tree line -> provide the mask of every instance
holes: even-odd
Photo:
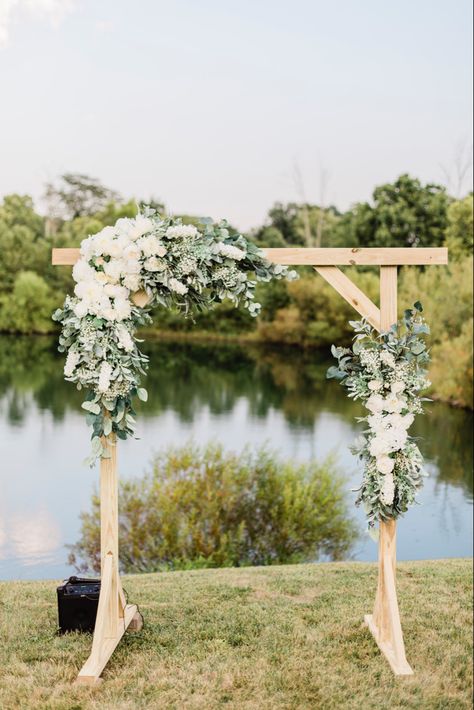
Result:
[[[451,264],[446,268],[402,268],[400,276],[400,309],[405,308],[421,297],[432,328],[433,364],[431,374],[435,394],[443,399],[472,407],[472,282],[473,204],[472,193],[461,199],[454,199],[441,185],[425,184],[406,173],[393,182],[376,187],[370,202],[360,202],[343,213],[333,206],[323,207],[308,203],[275,203],[269,211],[265,222],[246,235],[262,247],[306,246],[311,247],[398,247],[449,246]],[[137,200],[124,200],[118,193],[86,175],[67,173],[45,187],[46,214],[39,214],[30,195],[6,195],[0,205],[0,332],[30,334],[55,332],[51,314],[73,287],[70,270],[50,266],[51,248],[77,246],[84,237],[112,224],[120,217],[133,217],[137,210]],[[350,341],[350,329],[347,322],[355,314],[337,293],[307,268],[300,268],[300,280],[291,283],[277,282],[259,286],[257,296],[263,305],[261,318],[255,319],[225,303],[210,312],[198,314],[187,320],[170,311],[156,310],[154,330],[180,332],[185,336],[204,334],[289,344],[304,347],[326,347],[333,342],[346,343]],[[376,270],[370,267],[347,271],[376,303],[378,299],[378,280]],[[165,209],[161,201],[154,198],[146,201],[160,211]],[[185,222],[198,222],[198,216],[182,215]]]

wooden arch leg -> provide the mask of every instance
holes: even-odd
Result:
[[[379,540],[379,554],[378,583],[373,614],[364,616],[367,625],[380,649],[387,659],[395,675],[412,675],[413,671],[407,661],[406,656],[398,606],[395,577],[396,559],[396,520],[390,520],[386,522],[380,521]]]
[[[365,615],[365,620],[380,649],[387,659],[395,675],[409,675],[414,674],[406,659],[396,591],[396,521],[394,519],[379,522],[378,574],[378,583],[373,615]],[[397,322],[397,266],[380,266],[380,326],[383,331],[389,330],[392,325]]]
[[[98,684],[102,672],[127,628],[137,630],[141,629],[141,618],[136,605],[126,603],[119,576],[118,565],[118,491],[116,449],[116,438],[111,436],[105,442],[111,453],[111,459],[101,459],[100,472],[101,557],[101,587],[91,654],[79,673],[76,683],[85,684]]]

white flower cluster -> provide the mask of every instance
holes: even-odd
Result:
[[[365,448],[374,460],[376,471],[383,476],[381,483],[381,500],[387,507],[393,504],[395,492],[394,471],[396,463],[396,454],[404,450],[408,440],[408,430],[414,420],[414,414],[404,393],[407,385],[402,379],[392,379],[399,376],[402,371],[408,373],[405,363],[397,363],[393,353],[384,350],[380,353],[373,349],[360,351],[360,361],[365,366],[368,375],[377,372],[380,377],[366,381],[368,393],[364,406],[372,413],[366,418],[369,428],[367,437],[359,448],[359,452]]]
[[[419,392],[429,385],[423,365],[430,361],[424,342],[420,336],[430,332],[421,315],[421,304],[416,304],[413,310],[406,311],[403,321],[389,332],[378,335],[366,321],[352,323],[356,333],[354,346],[350,349],[333,347],[332,351],[339,364],[328,371],[328,377],[337,377],[348,390],[350,397],[362,400],[369,413],[361,420],[366,422],[367,428],[351,449],[365,461],[364,479],[357,502],[364,503],[370,526],[381,518],[396,517],[402,513],[414,502],[416,492],[421,487],[424,474],[422,456],[416,444],[410,437],[408,432],[416,414],[422,411]]]
[[[245,252],[237,247],[232,245],[219,242],[217,246],[218,246],[219,250],[219,254],[227,258],[239,261],[245,257]]]
[[[401,415],[402,411],[407,409],[407,400],[401,394],[405,388],[404,382],[397,380],[391,384],[389,393],[385,398],[378,394],[371,394],[364,405],[372,414],[367,419],[370,430],[370,436],[368,448],[370,455],[376,459],[376,468],[385,477],[382,488],[382,500],[387,505],[392,505],[395,491],[393,477],[393,471],[395,464],[395,459],[390,455],[404,449],[408,436],[407,430],[413,422],[414,416],[411,412]],[[385,386],[381,380],[372,380],[367,383],[370,391],[379,391]]]
[[[124,218],[81,241],[79,261],[73,267],[74,296],[66,298],[63,309],[58,309],[53,318],[61,323],[60,350],[67,353],[64,371],[65,377],[89,392],[83,405],[93,429],[93,458],[102,455],[101,438],[112,433],[124,438],[133,433],[134,417],[132,397],[146,398],[146,391],[140,387],[140,375],[146,374],[147,358],[138,350],[135,329],[152,319],[132,301],[136,291],[145,291],[149,304],[177,308],[186,314],[193,306],[203,309],[228,298],[236,305],[241,303],[253,315],[258,314],[259,304],[254,301],[254,292],[257,280],[267,281],[273,278],[296,278],[296,273],[268,262],[262,252],[240,235],[231,235],[225,222],[199,228],[156,215],[153,210],[145,207],[143,213],[132,219]]]
[[[131,293],[141,289],[141,269],[154,270],[159,258],[166,255],[166,247],[152,232],[155,226],[152,220],[141,215],[134,219],[123,218],[118,220],[114,227],[106,227],[96,234],[87,238],[82,242],[80,250],[81,257],[73,269],[73,277],[76,282],[74,292],[77,300],[72,307],[75,314],[79,319],[89,314],[110,321],[120,322],[130,318],[132,305],[130,298]]]

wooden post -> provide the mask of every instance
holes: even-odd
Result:
[[[142,620],[136,605],[126,603],[119,576],[118,537],[118,491],[117,468],[117,443],[115,435],[111,434],[102,441],[110,453],[110,458],[101,458],[100,469],[101,572],[101,586],[98,609],[91,653],[79,674],[76,682],[82,684],[97,684],[100,680],[100,675],[128,626],[138,631],[142,625]]]
[[[387,659],[395,675],[411,675],[413,672],[406,659],[396,591],[396,520],[379,521],[378,572],[378,583],[373,615],[365,615],[365,620],[380,649]],[[389,330],[391,326],[397,322],[397,266],[380,266],[380,322],[382,331]]]

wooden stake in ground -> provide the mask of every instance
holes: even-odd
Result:
[[[263,250],[271,261],[279,264],[312,266],[352,307],[378,330],[388,330],[397,320],[397,267],[403,265],[447,265],[448,253],[447,248],[275,248]],[[101,592],[91,655],[81,670],[77,680],[83,683],[96,683],[126,628],[141,628],[141,618],[135,605],[127,605],[123,593],[118,572],[118,527],[116,442],[111,435],[106,442],[112,449],[112,459],[101,459]],[[379,552],[378,583],[373,615],[365,615],[365,620],[376,642],[396,675],[409,675],[413,672],[406,659],[396,591],[396,520],[390,520],[379,524]],[[373,303],[337,266],[369,265],[380,267],[380,308]],[[80,258],[79,249],[53,249],[52,260],[53,265],[72,265]],[[146,294],[136,294],[136,305],[146,305]]]

